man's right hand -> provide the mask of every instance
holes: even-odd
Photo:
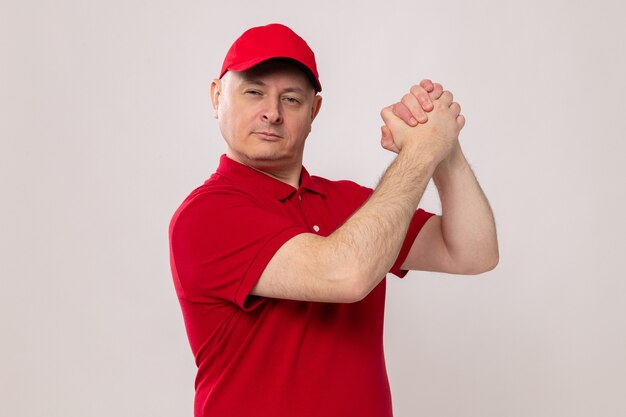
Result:
[[[443,92],[443,86],[438,83],[434,83],[428,79],[424,79],[418,85],[414,85],[410,88],[409,92],[405,94],[399,102],[393,105],[393,112],[410,126],[415,126],[419,123],[426,123],[428,120],[428,112],[432,111],[434,100],[439,99]]]
[[[431,157],[435,165],[445,158],[450,151],[457,143],[459,133],[465,123],[465,119],[460,113],[460,104],[453,102],[452,92],[444,91],[440,98],[433,101],[433,109],[428,113],[428,123],[411,126],[406,123],[394,113],[393,106],[389,106],[380,111],[385,124],[382,128],[383,134],[383,147],[397,153],[407,146],[411,147],[415,146],[419,148],[421,153]],[[385,137],[388,141],[385,147]]]

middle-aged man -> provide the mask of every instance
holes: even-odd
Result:
[[[382,146],[398,154],[373,191],[349,181],[333,181],[310,175],[302,165],[305,141],[322,104],[321,87],[313,52],[302,38],[283,25],[275,24],[249,29],[236,40],[226,55],[220,77],[211,83],[212,104],[227,149],[216,172],[187,198],[174,215],[170,227],[171,264],[174,281],[197,366],[195,416],[270,416],[275,417],[392,416],[392,405],[383,352],[383,321],[386,273],[404,276],[409,269],[475,275],[494,268],[499,258],[492,212],[461,150],[458,137],[465,121],[451,93],[428,81],[412,87],[400,102],[383,109]],[[441,217],[416,208],[431,177],[435,182],[443,205]]]

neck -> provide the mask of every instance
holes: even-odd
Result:
[[[302,166],[301,165],[296,169],[291,169],[287,170],[266,168],[262,168],[251,166],[250,167],[262,173],[271,177],[287,184],[295,188],[299,188],[300,182],[301,170]]]
[[[295,188],[299,188],[302,168],[302,162],[301,160],[296,163],[286,166],[280,164],[275,161],[242,160],[236,157],[229,152],[227,152],[227,157],[275,179],[287,184]]]

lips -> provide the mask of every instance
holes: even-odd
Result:
[[[273,132],[267,131],[255,131],[254,134],[260,137],[265,140],[274,141],[278,140],[282,138],[281,136]]]

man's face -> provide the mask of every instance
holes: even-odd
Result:
[[[300,169],[305,141],[311,129],[311,124],[318,112],[321,104],[321,97],[316,95],[314,90],[304,73],[295,67],[287,64],[266,63],[258,65],[249,70],[241,72],[227,72],[221,80],[215,80],[211,87],[212,101],[221,132],[228,145],[228,156],[235,160],[257,169],[268,170],[279,170]]]

